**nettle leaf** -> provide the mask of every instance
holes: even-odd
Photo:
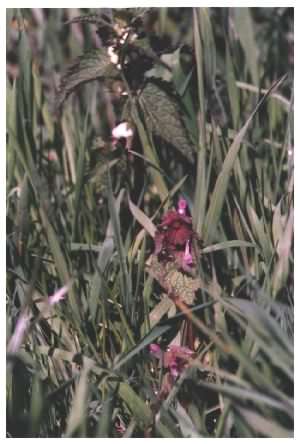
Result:
[[[120,18],[127,21],[127,23],[131,22],[131,23],[138,19],[144,20],[143,19],[147,18],[148,14],[153,12],[154,8],[148,7],[137,7],[135,8],[128,8],[116,9],[113,11],[114,15],[114,18]]]
[[[83,15],[75,17],[66,22],[67,25],[77,23],[85,23],[90,24],[101,25],[104,23],[106,23],[106,21],[101,15],[97,14],[86,14],[88,15]]]
[[[120,74],[115,65],[111,61],[106,49],[100,48],[98,49],[94,49],[87,52],[80,56],[67,67],[61,79],[59,91],[57,97],[57,104],[59,108],[70,94],[78,87],[84,83],[98,79],[102,80],[110,78],[118,78]]]
[[[167,293],[179,298],[187,304],[191,306],[194,302],[195,296],[195,292],[199,289],[201,285],[201,280],[187,276],[176,268],[176,263],[171,261],[165,262],[160,262],[156,255],[151,255],[147,263],[148,270],[150,275],[154,277],[164,289]]]
[[[154,79],[150,79],[146,84],[139,96],[139,103],[144,113],[144,119],[148,130],[165,141],[174,146],[189,162],[194,163],[194,158],[195,148],[189,137],[188,133],[184,124],[180,110],[180,106],[179,102],[175,96],[165,90],[166,82],[158,81]]]

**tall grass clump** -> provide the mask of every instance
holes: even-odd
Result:
[[[7,295],[6,299],[7,337],[6,416],[8,437],[293,437],[293,299],[293,8],[129,8],[125,9],[7,9],[7,206]]]

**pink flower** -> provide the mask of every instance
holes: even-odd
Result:
[[[163,352],[160,347],[159,345],[152,343],[152,345],[151,343],[149,347],[150,349],[150,353],[154,356],[159,359],[163,356]]]
[[[61,288],[51,296],[48,297],[48,303],[51,305],[53,305],[59,302],[65,298],[65,294],[69,291],[70,285],[69,283],[68,285],[66,285]]]
[[[185,199],[181,198],[180,197],[178,204],[178,213],[181,215],[185,216],[186,214],[187,203]]]
[[[21,314],[17,320],[15,330],[10,340],[7,348],[8,352],[12,353],[16,353],[19,349],[22,344],[30,323],[30,315],[28,309],[25,309]],[[53,305],[59,302],[64,299],[65,295],[69,290],[71,283],[69,283],[61,288],[56,292],[52,296],[48,297],[48,301],[49,305]]]
[[[163,358],[163,367],[167,368],[174,380],[177,376],[181,374],[184,369],[187,365],[190,358],[194,355],[193,351],[186,347],[174,345],[170,345],[165,352],[156,344],[150,344],[150,353],[154,356],[159,359]]]
[[[193,261],[193,259],[190,250],[190,241],[187,241],[186,243],[185,250],[183,258],[184,263],[187,265],[192,265]]]

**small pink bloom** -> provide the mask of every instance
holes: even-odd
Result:
[[[53,305],[59,302],[64,299],[66,294],[69,291],[70,285],[69,283],[68,285],[66,285],[61,288],[51,296],[48,297],[48,303],[51,305]]]
[[[185,250],[183,258],[184,263],[187,265],[191,265],[193,263],[193,259],[190,250],[190,242],[189,239],[186,243]]]
[[[29,326],[30,316],[27,310],[26,309],[19,317],[16,324],[15,330],[10,340],[7,348],[9,353],[16,353],[19,349],[24,339],[28,326]]]
[[[56,151],[52,149],[48,152],[48,160],[51,161],[56,162],[58,161],[58,157]]]
[[[179,214],[184,216],[186,215],[187,203],[185,199],[181,198],[180,197],[178,204],[178,212]]]
[[[123,435],[126,431],[126,426],[124,422],[120,416],[121,415],[117,415],[117,421],[116,426],[115,426],[118,433]]]
[[[163,353],[159,345],[152,343],[152,345],[151,343],[149,347],[150,349],[150,353],[154,356],[159,359],[162,357]]]
[[[163,354],[163,366],[168,369],[170,373],[174,379],[180,374],[186,366],[190,357],[195,353],[193,351],[186,347],[174,345],[170,345],[164,353],[160,347],[156,344],[150,344],[150,352],[159,360]]]

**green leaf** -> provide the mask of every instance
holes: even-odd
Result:
[[[255,85],[258,85],[259,81],[258,62],[258,53],[255,40],[254,33],[253,25],[250,8],[242,7],[244,8],[233,8],[233,18],[240,41],[242,46],[245,53],[246,63],[251,74],[252,79]]]
[[[201,254],[205,254],[221,250],[228,248],[249,247],[255,248],[257,246],[247,241],[231,240],[233,241],[227,241],[212,245],[206,247],[201,250]]]
[[[197,430],[192,420],[180,403],[179,402],[173,410],[172,408],[172,412],[178,421],[180,428],[181,431],[184,438],[193,438],[202,437],[202,436]]]
[[[176,148],[189,162],[194,163],[194,158],[195,148],[190,140],[189,135],[184,125],[180,109],[180,103],[173,95],[165,90],[166,82],[159,82],[152,79],[150,80],[146,84],[139,96],[139,103],[143,111],[145,123],[149,132],[161,138]]]
[[[223,166],[215,185],[211,199],[210,206],[207,214],[205,220],[203,232],[203,239],[205,243],[209,243],[213,237],[222,212],[224,202],[231,173],[240,149],[242,143],[246,133],[256,114],[272,91],[273,91],[286,79],[287,75],[284,75],[282,78],[275,82],[258,103],[244,125],[235,137],[233,142],[229,149],[223,164]]]
[[[285,284],[287,280],[289,273],[289,261],[293,254],[292,251],[292,245],[294,229],[294,210],[295,209],[291,208],[287,222],[283,233],[277,245],[278,262],[275,267],[272,283],[273,294],[275,295]]]
[[[67,67],[61,79],[59,90],[56,100],[57,100],[58,109],[71,93],[79,86],[87,82],[98,79],[103,80],[107,78],[116,78],[119,76],[119,72],[115,65],[111,63],[110,58],[105,49],[100,48],[89,51],[80,56]]]
[[[116,398],[116,394],[118,387],[115,382],[111,387],[108,383],[108,392],[106,397],[103,402],[103,406],[99,420],[98,426],[97,428],[96,437],[110,437],[110,431],[112,427],[112,421],[113,409],[115,404]]]
[[[261,433],[263,435],[267,437],[274,438],[293,438],[293,431],[285,428],[281,426],[276,422],[268,419],[252,410],[240,407],[238,407],[238,411],[245,420],[250,427],[257,433]]]
[[[197,12],[198,12],[199,25],[201,36],[203,43],[203,67],[204,69],[206,82],[209,89],[213,89],[215,87],[216,65],[216,49],[213,32],[212,24],[210,18],[209,12],[209,8],[199,8]]]
[[[242,402],[251,401],[256,403],[259,405],[263,405],[271,407],[280,411],[286,412],[286,405],[276,399],[254,390],[252,388],[246,389],[227,384],[226,385],[210,383],[202,381],[198,381],[198,385],[206,388],[211,389],[223,394],[230,399],[234,399],[238,402]]]
[[[71,437],[80,430],[83,425],[85,421],[86,411],[86,404],[88,393],[88,374],[91,368],[91,364],[86,364],[81,371],[81,375],[75,390],[75,394],[73,398],[72,406],[67,420],[67,425],[66,436]]]
[[[129,277],[129,273],[128,268],[126,251],[124,245],[121,234],[121,230],[120,219],[118,212],[118,204],[113,195],[110,173],[108,173],[108,206],[110,214],[112,231],[113,231],[114,240],[118,253],[119,260],[120,264],[120,281],[122,300],[122,305],[124,306],[126,314],[129,314],[130,307],[130,303],[132,296],[132,290],[131,281]],[[120,193],[122,196],[122,189]]]
[[[232,58],[229,47],[228,43],[226,41],[226,79],[229,98],[234,128],[238,128],[240,113],[239,90],[236,84],[236,80]]]
[[[150,408],[146,404],[136,393],[130,386],[127,382],[121,382],[119,386],[119,394],[120,396],[128,406],[139,423],[139,425],[145,429],[151,425],[153,420],[153,414]]]
[[[129,207],[131,212],[136,219],[143,227],[148,233],[154,239],[156,228],[155,226],[149,217],[141,210],[129,199]]]

